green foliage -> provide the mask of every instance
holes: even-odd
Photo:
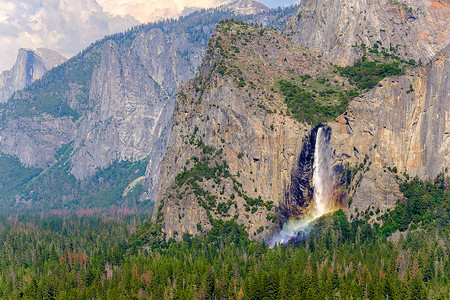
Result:
[[[163,242],[162,225],[146,221],[137,230],[130,240],[130,243],[134,246],[132,247],[137,247],[149,244],[158,244]]]
[[[301,86],[286,80],[280,80],[278,84],[281,92],[285,98],[286,103],[290,113],[293,117],[302,122],[306,122],[310,124],[315,125],[332,120],[344,112],[347,107],[349,101],[358,95],[357,91],[349,90],[336,90],[329,88],[324,88],[325,82],[319,83],[316,81],[314,82],[320,86],[316,89],[323,89],[321,90],[306,90],[306,83]],[[309,78],[304,78],[303,83],[306,80],[313,81],[309,75]],[[338,104],[333,103],[338,99]]]
[[[450,191],[445,189],[443,173],[437,177],[434,183],[430,182],[423,182],[416,177],[409,181],[406,181],[400,184],[400,189],[406,197],[406,201],[399,202],[396,208],[381,218],[384,222],[380,229],[383,234],[387,236],[398,230],[403,231],[407,230],[410,226],[425,228],[429,226],[436,226],[441,230],[447,230],[450,215],[447,208],[450,203]]]
[[[122,219],[91,217],[42,218],[22,216],[0,219],[0,298],[42,299],[47,297],[61,299],[131,298],[166,299],[166,295],[173,295],[172,299],[190,299],[204,297],[212,299],[426,299],[432,295],[439,299],[446,299],[449,293],[450,257],[446,249],[450,247],[449,231],[439,231],[435,228],[413,232],[400,239],[395,245],[386,239],[377,237],[378,228],[363,222],[349,223],[341,210],[332,215],[319,219],[308,238],[298,238],[295,245],[269,247],[262,243],[250,241],[244,227],[233,221],[214,220],[210,230],[195,237],[187,233],[183,233],[181,241],[165,241],[159,225],[149,222],[142,222],[139,216]]]
[[[6,199],[12,196],[12,194],[18,191],[22,185],[26,183],[39,174],[42,170],[35,168],[26,167],[21,164],[18,158],[12,156],[6,155],[0,155],[0,168],[1,172],[0,181],[0,198]]]
[[[407,200],[387,214],[383,225],[371,224],[364,220],[348,221],[343,211],[339,210],[316,221],[308,237],[303,236],[289,246],[276,246],[272,249],[263,243],[250,241],[245,228],[234,221],[211,220],[212,227],[205,232],[198,223],[200,235],[194,237],[187,233],[182,234],[182,241],[166,240],[160,223],[142,222],[140,216],[131,216],[122,219],[93,217],[64,217],[0,216],[0,298],[86,298],[90,299],[116,297],[163,299],[169,294],[184,300],[208,295],[210,299],[317,299],[333,299],[338,296],[344,299],[426,299],[432,295],[445,300],[450,292],[450,254],[445,249],[450,249],[450,235],[447,210],[449,197],[444,174],[440,174],[433,182],[423,182],[415,178],[400,185]],[[408,233],[394,244],[384,237],[386,228],[393,224],[401,225],[398,218],[408,206],[412,224],[417,224],[419,229]],[[262,232],[265,228],[260,226],[257,231]]]
[[[266,219],[272,221],[272,222],[276,222],[277,219],[276,216],[275,216],[271,214],[267,214]]]
[[[227,70],[227,67],[224,65],[220,65],[218,68],[218,72],[222,75],[224,75]]]
[[[215,244],[218,245],[223,244],[227,245],[229,244],[233,244],[237,246],[242,246],[247,245],[251,242],[248,238],[248,234],[243,225],[239,225],[233,220],[225,221],[220,219],[218,220],[212,220],[212,229],[208,233],[206,238],[206,242],[211,246]]]
[[[132,207],[144,205],[139,202],[139,198],[144,191],[142,184],[138,183],[134,188],[130,190],[126,196],[123,195],[125,190],[131,182],[145,175],[148,159],[144,159],[139,161],[125,161],[115,162],[103,170],[99,170],[89,178],[82,180],[77,180],[70,172],[70,164],[68,160],[73,149],[71,143],[62,145],[61,149],[57,152],[57,162],[47,170],[38,174],[35,172],[32,180],[27,181],[15,190],[24,200],[32,201],[35,209],[58,209],[62,208],[67,209],[75,209],[81,206],[84,208],[103,207],[126,204]],[[2,191],[2,197],[10,197]]]
[[[402,9],[411,14],[413,13],[412,8],[413,7],[409,7],[405,2],[403,2],[396,0],[389,0],[390,3],[397,6],[401,9]]]
[[[230,200],[227,202],[218,204],[217,207],[217,213],[223,216],[227,216],[228,214],[228,212],[232,204],[234,204],[234,202]]]
[[[181,186],[187,182],[192,183],[196,181],[203,181],[204,179],[208,180],[213,178],[222,177],[229,177],[230,175],[229,170],[228,172],[226,161],[224,161],[220,166],[217,162],[214,167],[209,167],[207,159],[203,161],[195,163],[192,168],[181,173],[177,175],[175,179],[178,186]]]
[[[337,67],[342,76],[349,78],[350,83],[356,85],[359,89],[364,90],[370,89],[376,86],[380,80],[386,77],[404,74],[404,70],[400,67],[400,63],[395,61],[394,62],[382,63],[375,61],[369,61],[364,57],[353,66],[341,67]]]

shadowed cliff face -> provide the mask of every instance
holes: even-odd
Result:
[[[66,61],[66,58],[54,51],[48,49],[40,48],[35,50],[27,49],[20,49],[15,63],[11,70],[5,71],[0,75],[0,103],[5,103],[14,92],[24,88],[43,76],[50,69]]]
[[[361,172],[361,178],[357,188],[353,193],[353,207],[365,208],[370,205],[386,208],[393,206],[396,200],[401,198],[394,176],[398,175],[403,178],[402,172],[406,172],[411,176],[418,176],[423,179],[431,179],[450,167],[450,46],[448,46],[434,58],[424,67],[416,69],[405,76],[388,78],[384,79],[372,90],[351,103],[346,113],[339,117],[336,121],[329,124],[333,131],[332,144],[336,161],[344,165],[348,163],[351,168],[365,160],[371,162],[369,171]],[[389,171],[387,167],[393,169],[395,165],[397,173]]]
[[[382,47],[395,50],[401,57],[426,63],[439,51],[445,47],[450,40],[450,5],[449,1],[427,0],[395,1],[387,0],[306,0],[301,3],[297,16],[290,20],[285,29],[285,34],[294,42],[324,54],[334,63],[342,66],[351,64],[362,55],[354,46],[363,44],[371,46],[380,41]]]
[[[301,217],[303,213],[304,208],[309,206],[313,196],[313,188],[311,184],[313,173],[314,151],[315,153],[316,138],[318,127],[317,127],[312,130],[309,138],[305,137],[297,164],[294,168],[291,177],[291,185],[285,196],[285,200],[280,206],[281,211],[287,218],[292,217]]]

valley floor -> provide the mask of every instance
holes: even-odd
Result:
[[[319,220],[308,237],[302,236],[285,246],[281,245],[270,248],[267,244],[250,241],[244,228],[233,221],[216,221],[209,232],[196,237],[185,233],[181,242],[165,241],[159,225],[145,221],[149,216],[130,215],[121,217],[101,216],[49,216],[44,218],[30,215],[3,216],[0,225],[0,298],[7,299],[213,299],[448,299],[450,295],[450,259],[448,250],[450,246],[450,233],[448,229],[450,193],[442,177],[433,182],[422,182],[416,178],[400,185],[407,201],[398,204],[396,209],[377,218],[383,225],[367,222],[375,214],[368,209],[358,220],[348,222],[342,210]],[[399,229],[404,232],[394,243],[390,236]]]

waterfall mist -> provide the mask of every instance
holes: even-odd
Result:
[[[337,177],[332,167],[330,142],[331,132],[329,128],[320,127],[317,132],[314,151],[312,184],[314,192],[312,201],[310,205],[302,219],[291,219],[285,223],[281,231],[277,234],[271,237],[269,241],[270,246],[280,243],[287,243],[291,238],[295,237],[300,233],[308,233],[311,222],[325,214],[335,210],[335,203],[333,194]]]

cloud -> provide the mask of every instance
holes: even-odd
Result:
[[[8,69],[13,65],[19,48],[29,48],[46,47],[57,51],[66,56],[71,56],[86,47],[94,41],[106,35],[124,30],[139,23],[134,17],[127,15],[115,16],[107,12],[94,0],[21,0],[17,1],[11,0],[0,0],[0,44],[4,47],[0,47],[0,70]]]
[[[206,8],[219,5],[230,0],[75,0],[0,0],[0,56],[0,71],[10,69],[14,63],[19,48],[34,48],[43,47],[53,49],[68,57],[72,56],[96,40],[113,33],[123,31],[142,22],[146,22],[178,16],[190,8]]]
[[[98,0],[99,4],[104,8],[104,10],[114,15],[118,15],[122,16],[127,14],[131,15],[140,21],[145,23],[146,22],[153,21],[166,18],[177,17],[187,8],[193,7],[198,8],[208,8],[220,5],[230,0],[150,0]]]

